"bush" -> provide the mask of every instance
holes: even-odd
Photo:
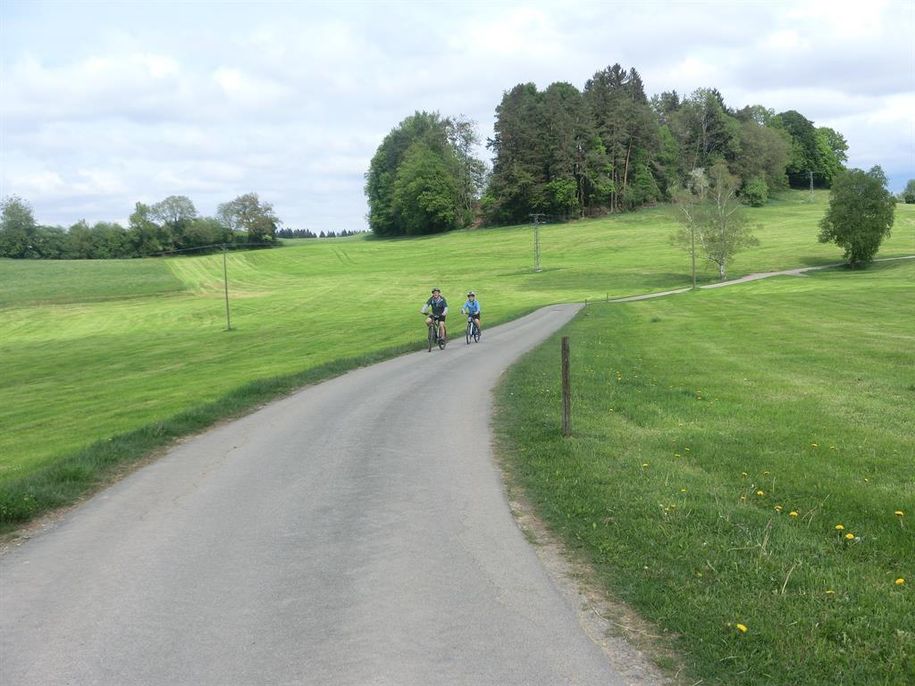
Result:
[[[748,205],[754,207],[762,207],[768,202],[768,186],[765,180],[761,177],[754,177],[747,182],[744,186],[741,194],[743,202]]]

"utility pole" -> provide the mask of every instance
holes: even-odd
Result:
[[[546,215],[542,213],[533,213],[529,215],[531,217],[533,226],[534,246],[535,257],[534,272],[541,272],[541,267],[540,260],[541,254],[539,234],[539,226],[542,220]]]
[[[227,245],[223,243],[223,256],[224,278],[224,286],[226,310],[226,315],[227,325],[226,330],[231,332],[230,313],[228,292],[227,269]]]
[[[810,202],[813,202],[814,198],[813,174],[812,170],[808,171],[809,179],[809,198]]]

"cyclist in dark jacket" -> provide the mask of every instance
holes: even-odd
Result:
[[[427,326],[431,326],[433,322],[433,318],[438,320],[440,338],[446,341],[446,332],[445,321],[448,308],[446,299],[442,297],[440,289],[432,288],[432,295],[421,309],[421,314],[428,314],[426,321]]]

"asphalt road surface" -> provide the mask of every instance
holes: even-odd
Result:
[[[452,340],[446,350],[411,354],[310,387],[245,417],[188,440],[66,515],[61,521],[0,557],[0,684],[26,684],[341,684],[346,685],[527,684],[623,684],[623,679],[578,624],[577,612],[545,570],[512,518],[489,443],[490,390],[506,366],[574,316],[577,305],[547,307],[515,323],[485,331],[480,344],[465,345],[461,317],[451,317]]]

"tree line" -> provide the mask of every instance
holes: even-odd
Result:
[[[633,210],[652,203],[671,201],[696,169],[710,169],[720,162],[738,181],[736,193],[744,204],[764,205],[770,193],[787,188],[829,188],[847,160],[847,141],[838,131],[818,126],[795,110],[777,113],[760,105],[731,109],[716,88],[701,88],[682,98],[675,90],[648,98],[639,72],[616,64],[596,72],[581,88],[559,81],[541,91],[532,83],[520,84],[505,92],[495,114],[494,137],[486,142],[493,155],[491,172],[471,152],[478,140],[471,121],[419,111],[396,126],[380,145],[365,176],[371,230],[381,236],[430,233],[477,224],[500,225],[527,222],[531,213],[541,213],[558,220]]]
[[[308,229],[294,229],[286,227],[276,230],[276,238],[296,239],[294,238],[329,238],[353,236],[364,231],[350,230],[345,229],[338,232],[331,230],[326,231],[320,230],[317,234]]]
[[[114,222],[98,222],[90,226],[84,219],[68,227],[37,225],[28,202],[17,196],[11,196],[3,200],[0,215],[0,257],[44,259],[105,259],[143,257],[190,251],[218,250],[224,245],[255,247],[275,245],[279,221],[271,204],[260,199],[256,193],[246,193],[218,206],[215,217],[200,216],[191,200],[185,196],[170,196],[157,203],[149,204],[137,202],[126,227]]]

